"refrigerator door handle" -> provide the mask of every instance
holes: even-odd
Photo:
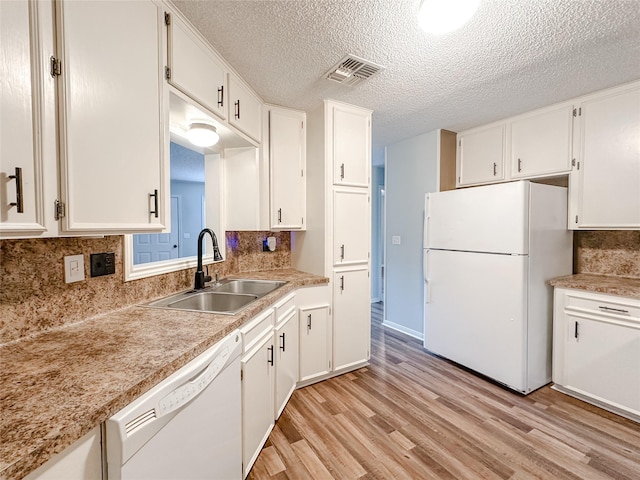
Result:
[[[423,261],[423,273],[425,284],[425,303],[430,303],[430,285],[429,274],[428,261],[430,250],[424,250]]]

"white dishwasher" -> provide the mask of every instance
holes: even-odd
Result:
[[[194,479],[242,480],[241,401],[240,362],[241,343],[239,331],[236,330],[110,418],[106,423],[106,453],[108,478],[112,480],[163,479],[171,480]]]

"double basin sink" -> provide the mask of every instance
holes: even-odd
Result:
[[[238,279],[227,279],[215,284],[210,285],[201,290],[191,290],[166,297],[146,304],[150,307],[185,310],[232,315],[237,313],[250,304],[282,286],[287,282],[260,280]]]

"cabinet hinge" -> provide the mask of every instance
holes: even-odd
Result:
[[[576,166],[576,161],[575,159],[576,158],[572,159],[571,166],[574,167]]]
[[[55,220],[59,220],[64,217],[65,217],[66,212],[66,208],[65,203],[58,201],[60,200],[55,200],[54,207],[54,215]]]
[[[61,63],[59,59],[57,59],[53,56],[51,56],[50,59],[50,75],[53,77],[62,75],[61,74]]]
[[[458,183],[460,183],[460,175],[458,178]]]
[[[581,107],[579,108],[574,108],[573,111],[573,117],[581,116]]]
[[[167,80],[170,79],[171,79],[171,68],[167,66],[165,66],[165,76]]]
[[[330,306],[329,308],[329,315],[330,317],[332,313],[332,309]]]
[[[461,140],[458,141],[458,146],[461,147]]]
[[[305,170],[301,169],[301,177],[304,177],[304,171]]]
[[[301,222],[301,224],[304,224],[304,217],[302,217]]]
[[[329,362],[329,371],[331,368],[331,361],[329,360],[328,364]]]
[[[304,121],[301,121],[301,128],[304,129]]]
[[[167,26],[171,24],[171,14],[167,12],[165,12],[164,15],[164,22]]]

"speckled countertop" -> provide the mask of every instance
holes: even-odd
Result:
[[[585,274],[583,273],[555,278],[549,282],[553,287],[562,288],[575,289],[640,299],[640,278],[615,276],[594,274]]]
[[[327,283],[328,279],[290,269],[247,273],[236,277],[288,281],[286,285],[267,295],[234,316],[170,310],[133,306],[93,317],[84,321],[4,345],[0,349],[0,412],[0,478],[21,478],[64,449],[229,333],[291,291],[301,286]]]

